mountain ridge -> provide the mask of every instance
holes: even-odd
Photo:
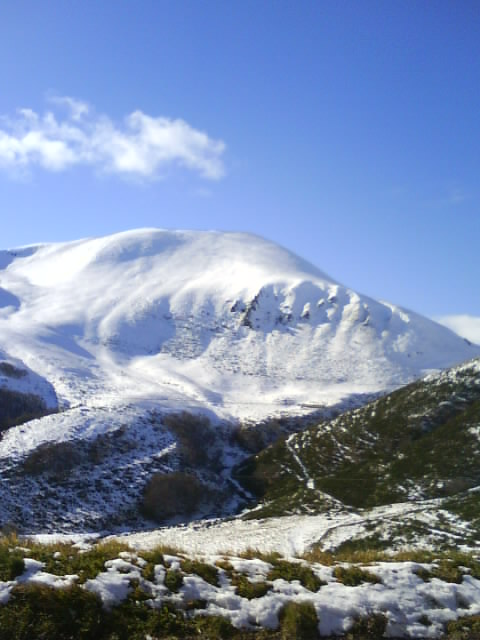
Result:
[[[476,355],[480,348],[467,343],[447,329],[395,305],[378,302],[341,285],[325,273],[282,247],[251,234],[144,229],[67,243],[43,244],[0,252],[0,347],[53,384],[62,408],[82,403],[107,405],[120,396],[132,402],[163,399],[166,408],[182,407],[211,410],[221,418],[261,420],[268,415],[303,412],[306,405],[332,405],[355,394],[388,391],[433,369],[442,368]]]

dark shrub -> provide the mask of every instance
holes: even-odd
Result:
[[[18,368],[8,362],[0,362],[0,373],[8,377],[18,379],[25,377],[27,374],[27,370]]]
[[[162,420],[168,428],[177,438],[179,451],[184,465],[194,467],[210,465],[213,463],[218,463],[218,456],[214,455],[212,449],[216,439],[216,433],[207,417],[199,415],[193,415],[186,412],[168,415]]]
[[[68,472],[81,462],[81,452],[75,447],[75,443],[69,442],[52,442],[42,444],[26,457],[22,465],[25,473],[36,475],[47,472],[51,474],[60,475]]]
[[[379,583],[382,581],[377,576],[366,570],[354,565],[347,567],[338,566],[333,571],[333,576],[340,582],[347,586],[357,586],[365,582],[374,583]]]
[[[26,394],[1,388],[0,391],[0,432],[8,428],[45,415],[49,412],[43,399],[32,394]]]
[[[208,492],[207,488],[193,475],[182,472],[176,472],[169,474],[153,474],[145,489],[141,506],[141,511],[147,518],[160,522],[179,515],[184,516],[191,515],[200,505]]]

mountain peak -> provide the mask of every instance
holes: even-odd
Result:
[[[350,290],[293,253],[265,239],[247,233],[141,229],[65,243],[43,244],[0,253],[0,347],[51,382],[64,406],[82,403],[104,404],[141,400],[169,406],[207,408],[221,416],[257,419],[276,413],[299,413],[317,405],[330,405],[355,394],[369,394],[396,387],[431,369],[445,367],[474,356],[480,352],[444,327],[389,303],[379,302]]]

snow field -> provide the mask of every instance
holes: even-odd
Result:
[[[299,414],[316,405],[329,406],[356,394],[369,394],[396,387],[432,369],[448,366],[480,354],[480,348],[470,345],[444,327],[388,303],[377,302],[340,285],[324,273],[283,248],[255,236],[237,233],[170,231],[144,229],[63,244],[48,244],[0,252],[0,349],[38,374],[37,389],[53,407],[57,403],[49,383],[54,386],[60,406],[115,406],[121,397],[124,403],[149,401],[161,408],[193,408],[210,410],[221,418],[259,421],[270,415]]]
[[[110,608],[126,599],[136,583],[150,597],[146,602],[147,606],[158,607],[168,601],[183,610],[187,602],[204,601],[206,607],[192,611],[192,615],[219,615],[227,618],[238,628],[277,628],[279,611],[289,601],[313,603],[319,622],[319,630],[322,635],[346,633],[356,619],[380,612],[388,618],[386,637],[425,638],[436,638],[440,636],[446,623],[459,617],[480,614],[480,581],[466,574],[460,584],[448,583],[434,577],[426,583],[416,572],[420,569],[428,569],[430,565],[407,562],[379,562],[368,566],[368,571],[379,579],[378,584],[363,583],[348,587],[334,578],[334,568],[316,564],[310,565],[313,571],[324,583],[316,592],[310,591],[297,580],[269,579],[270,563],[260,559],[247,559],[233,556],[203,555],[201,561],[211,564],[227,560],[235,572],[244,574],[252,582],[267,582],[270,588],[264,596],[250,599],[238,595],[227,570],[218,567],[218,586],[209,583],[196,574],[185,574],[177,592],[171,592],[165,585],[166,571],[181,568],[184,556],[164,555],[163,564],[154,566],[152,579],[146,579],[142,572],[146,564],[140,552],[121,552],[118,558],[105,562],[105,570],[83,584],[84,588],[98,595],[106,608]],[[78,575],[57,576],[43,571],[43,563],[26,557],[24,573],[14,580],[0,583],[0,604],[7,604],[12,588],[17,584],[38,583],[55,588],[63,588],[78,581]]]

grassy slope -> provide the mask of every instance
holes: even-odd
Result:
[[[279,515],[301,511],[322,512],[331,506],[322,491],[354,508],[366,508],[414,499],[445,498],[445,507],[478,524],[480,494],[469,494],[467,489],[480,485],[480,437],[474,432],[480,428],[480,369],[477,361],[470,366],[459,367],[407,386],[364,407],[347,413],[276,444],[250,459],[236,470],[237,479],[257,497],[264,501],[264,507],[256,512],[256,516]],[[309,488],[307,475],[314,480],[315,489]],[[305,468],[306,474],[293,455],[293,450]]]

